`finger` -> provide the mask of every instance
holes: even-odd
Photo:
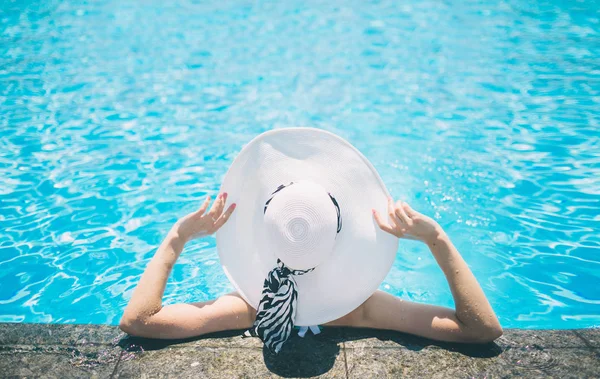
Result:
[[[405,211],[402,203],[401,202],[400,206],[396,207],[395,212],[396,216],[400,219],[406,224],[408,225],[412,225],[412,219],[407,215]]]
[[[399,220],[397,219],[395,215],[394,204],[393,200],[390,196],[388,199],[388,214],[390,222],[390,224],[392,227],[393,228],[397,226]]]
[[[403,208],[405,211],[411,218],[418,215],[418,212],[411,208],[409,204],[405,202],[403,204]]]
[[[217,220],[214,225],[215,230],[217,230],[227,222],[232,214],[236,207],[236,203],[232,203],[227,209]]]
[[[395,215],[401,223],[406,224],[406,220],[402,217],[398,210],[398,208],[401,208],[402,206],[402,200],[401,202],[400,200],[395,203],[394,212]]]
[[[382,219],[381,215],[375,210],[373,210],[373,215],[376,222],[380,229],[391,234],[394,234],[394,231],[392,227]]]
[[[207,210],[211,200],[211,196],[207,196],[201,207],[195,213],[201,215],[205,213],[206,209]]]
[[[222,214],[226,200],[227,196],[227,193],[221,193],[217,198],[213,204],[213,205],[209,213],[210,216],[215,220]]]

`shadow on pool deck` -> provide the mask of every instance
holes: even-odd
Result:
[[[214,334],[194,339],[170,341],[133,338],[123,334],[116,327],[103,325],[0,324],[0,376],[89,377],[202,377],[218,378],[249,377],[417,377],[447,378],[452,377],[577,377],[597,377],[600,370],[600,329],[560,330],[509,330],[495,343],[482,345],[442,343],[394,332],[363,329],[327,328],[318,336],[307,335],[304,339],[294,335],[277,356],[268,352],[257,338],[240,338],[240,331]]]

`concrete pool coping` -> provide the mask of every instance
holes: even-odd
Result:
[[[318,336],[308,335],[304,338],[294,336],[277,356],[271,355],[256,338],[240,338],[240,331],[220,333],[183,341],[166,341],[132,338],[119,331],[117,327],[103,325],[19,324],[0,323],[0,377],[120,377],[208,377],[212,378],[259,377],[328,377],[351,378],[374,377],[422,377],[440,378],[457,377],[482,378],[505,377],[598,377],[600,373],[600,329],[554,330],[528,330],[510,329],[493,344],[471,345],[441,343],[400,333],[365,329],[327,328]]]

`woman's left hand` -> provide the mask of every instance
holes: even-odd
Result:
[[[225,212],[223,212],[227,197],[227,193],[222,193],[217,198],[211,207],[210,211],[206,212],[210,203],[211,198],[208,196],[200,209],[181,218],[177,222],[173,227],[172,231],[176,233],[184,242],[188,242],[194,239],[213,234],[227,221],[235,209],[236,203],[230,205]]]
[[[413,209],[405,202],[399,201],[394,204],[392,197],[388,198],[388,218],[387,222],[375,209],[373,213],[375,220],[381,229],[399,238],[418,240],[429,243],[441,235],[443,231],[440,225],[433,219],[418,212]]]

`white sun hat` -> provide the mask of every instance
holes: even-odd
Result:
[[[235,202],[237,206],[230,219],[217,233],[217,247],[221,263],[227,276],[242,297],[254,308],[258,310],[265,278],[278,264],[278,258],[288,267],[295,270],[314,270],[294,277],[298,295],[294,325],[309,326],[327,323],[348,314],[369,298],[377,289],[391,268],[398,246],[398,238],[379,229],[372,216],[372,208],[386,214],[389,193],[374,167],[358,150],[345,140],[327,131],[310,128],[287,128],[269,131],[258,136],[245,146],[235,159],[224,178],[221,192],[228,192],[228,202]]]

